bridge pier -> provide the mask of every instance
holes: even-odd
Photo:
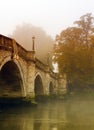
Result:
[[[35,76],[35,65],[34,61],[33,63],[29,61],[27,63],[27,77],[26,90],[26,97],[30,98],[34,98],[35,97],[34,88],[34,82],[35,78],[34,80]]]

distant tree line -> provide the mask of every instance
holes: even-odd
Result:
[[[59,73],[66,76],[68,86],[68,90],[71,91],[79,91],[79,92],[87,89],[90,88],[94,89],[94,18],[91,13],[88,13],[82,16],[81,16],[79,20],[74,22],[74,26],[73,27],[69,27],[61,32],[56,38],[56,44],[54,44],[54,62],[58,62],[59,68]]]
[[[24,24],[16,26],[16,27],[11,36],[13,38],[21,45],[26,49],[30,51],[32,50],[32,37],[35,37],[35,45],[36,57],[44,63],[47,64],[48,60],[50,62],[49,64],[51,64],[51,59],[53,47],[53,42],[54,42],[51,36],[46,33],[41,27],[37,27],[33,25],[28,23],[24,23]]]

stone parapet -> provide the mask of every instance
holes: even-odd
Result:
[[[18,56],[19,56],[25,59],[26,60],[30,60],[35,61],[35,51],[28,51],[25,49],[20,45],[13,39],[2,35],[0,35],[0,48],[10,51],[11,51],[12,59],[14,56],[14,58]]]
[[[49,72],[49,68],[48,65],[47,65],[43,63],[38,59],[36,57],[35,62],[36,60],[35,65],[35,66],[45,72]]]

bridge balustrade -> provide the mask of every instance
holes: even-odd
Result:
[[[41,70],[45,72],[51,73],[50,74],[50,76],[55,79],[58,79],[59,75],[59,74],[53,72],[51,68],[50,70],[50,67],[47,65],[43,63],[39,60],[36,58],[35,62],[36,60],[36,67],[37,67]]]
[[[54,73],[50,68],[50,76],[56,79],[58,79],[59,75],[58,73]]]
[[[37,67],[45,72],[49,72],[49,68],[48,65],[47,65],[43,63],[39,60],[36,58],[35,62],[36,60],[36,67]]]
[[[26,60],[34,60],[34,56],[35,52],[33,51],[28,51],[25,49],[15,41],[15,40],[5,36],[1,35],[0,36],[0,48],[3,49],[10,51],[11,51],[13,56],[16,55],[17,55],[25,59]]]
[[[13,44],[11,39],[7,37],[0,35],[0,48],[7,50],[13,51]]]
[[[21,46],[16,42],[18,53],[19,56],[26,59],[27,53],[27,51]]]
[[[28,51],[21,46],[16,42],[17,47],[17,51],[18,55],[26,60],[34,60],[35,51]]]

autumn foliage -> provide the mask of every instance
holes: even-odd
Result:
[[[94,89],[94,24],[94,18],[93,18],[91,13],[89,13],[87,14],[82,16],[78,21],[74,22],[75,26],[74,27],[70,27],[62,31],[60,35],[59,35],[57,40],[58,44],[56,46],[55,44],[54,50],[55,58],[55,62],[58,62],[59,66],[59,73],[64,74],[66,74],[67,81],[68,85],[68,89],[71,91],[75,90],[78,91],[78,90],[81,91],[90,88]]]

